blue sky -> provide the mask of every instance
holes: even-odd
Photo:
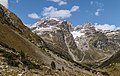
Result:
[[[39,20],[40,18],[47,17],[55,17],[60,19],[64,19],[70,21],[74,26],[79,25],[81,25],[85,23],[86,22],[90,22],[94,24],[95,23],[102,24],[117,25],[115,26],[120,27],[120,0],[8,0],[0,0],[1,3],[5,5],[8,9],[15,13],[21,20],[22,18],[23,23],[28,24],[32,24]],[[8,3],[5,3],[6,2]]]

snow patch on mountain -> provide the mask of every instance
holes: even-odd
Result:
[[[49,20],[61,21],[59,19],[55,18],[49,18]]]
[[[42,35],[44,33],[42,32],[49,31],[54,31],[52,30],[57,29],[59,29],[54,27],[54,26],[49,26],[45,27],[39,27],[32,31],[33,32],[37,33],[38,35]]]
[[[72,31],[71,34],[73,35],[74,39],[78,37],[81,37],[82,35],[86,35],[80,31]]]

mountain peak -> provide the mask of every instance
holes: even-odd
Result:
[[[43,18],[41,19],[32,25],[31,24],[30,29],[34,32],[35,32],[40,35],[41,33],[49,31],[62,30],[63,30],[63,29],[68,31],[72,30],[72,24],[71,23],[67,21],[63,21],[56,18]]]
[[[84,24],[83,27],[84,29],[88,29],[93,28],[95,27],[91,24],[93,23],[88,22]]]

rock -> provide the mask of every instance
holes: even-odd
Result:
[[[67,59],[65,60],[75,61],[80,60],[78,59],[82,56],[81,53],[82,55],[81,51],[78,50],[76,45],[74,41],[74,39],[71,33],[69,32],[72,30],[72,26],[71,23],[67,22],[68,21],[64,21],[53,19],[41,19],[41,20],[31,26],[30,27],[30,28],[33,32],[37,34],[46,42],[49,49],[53,52],[57,54],[62,58]]]
[[[54,53],[58,54],[61,58],[65,58],[67,60],[74,61],[78,63],[84,63],[92,65],[96,65],[102,60],[105,60],[109,58],[115,51],[112,51],[114,50],[118,51],[116,50],[120,49],[120,42],[118,38],[119,38],[119,33],[116,33],[119,31],[108,31],[102,32],[101,30],[95,29],[97,28],[90,23],[89,22],[84,24],[83,26],[78,26],[74,28],[71,23],[67,22],[68,21],[64,21],[53,19],[41,19],[41,20],[37,22],[31,26],[30,27],[30,28],[33,32],[37,34],[46,42],[49,49]],[[96,63],[97,61],[98,63]]]

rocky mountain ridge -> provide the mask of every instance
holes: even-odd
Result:
[[[51,50],[56,51],[60,54],[64,56],[65,52],[69,52],[65,54],[69,55],[70,56],[66,56],[70,59],[72,58],[72,60],[77,62],[80,63],[87,64],[91,66],[100,65],[100,64],[108,59],[116,52],[120,49],[120,41],[119,37],[120,31],[118,30],[109,31],[111,30],[105,30],[99,29],[94,26],[90,23],[86,23],[82,26],[72,27],[74,26],[70,23],[66,21],[62,21],[54,18],[48,19],[44,19],[44,18],[39,21],[31,26],[30,27],[31,30],[38,35],[42,37],[43,40],[49,44],[50,43],[54,43],[54,45],[50,46],[55,48],[57,49],[53,49]],[[59,52],[61,51],[63,52],[64,47],[68,49],[65,49],[64,53]],[[62,48],[57,51],[58,50],[57,48]],[[57,44],[57,47],[56,46]]]
[[[41,36],[44,41],[47,41],[45,42],[49,44],[46,45],[51,45],[48,47],[53,47],[49,49],[53,50],[53,52],[60,54],[58,55],[63,55],[63,57],[70,59],[68,60],[72,60],[76,61],[80,59],[82,55],[81,51],[78,50],[76,45],[74,41],[73,40],[72,34],[69,32],[72,30],[72,26],[71,23],[70,23],[66,21],[61,21],[54,19],[42,19],[30,27],[32,31]],[[36,26],[38,27],[33,27]],[[74,55],[76,54],[77,56]]]

